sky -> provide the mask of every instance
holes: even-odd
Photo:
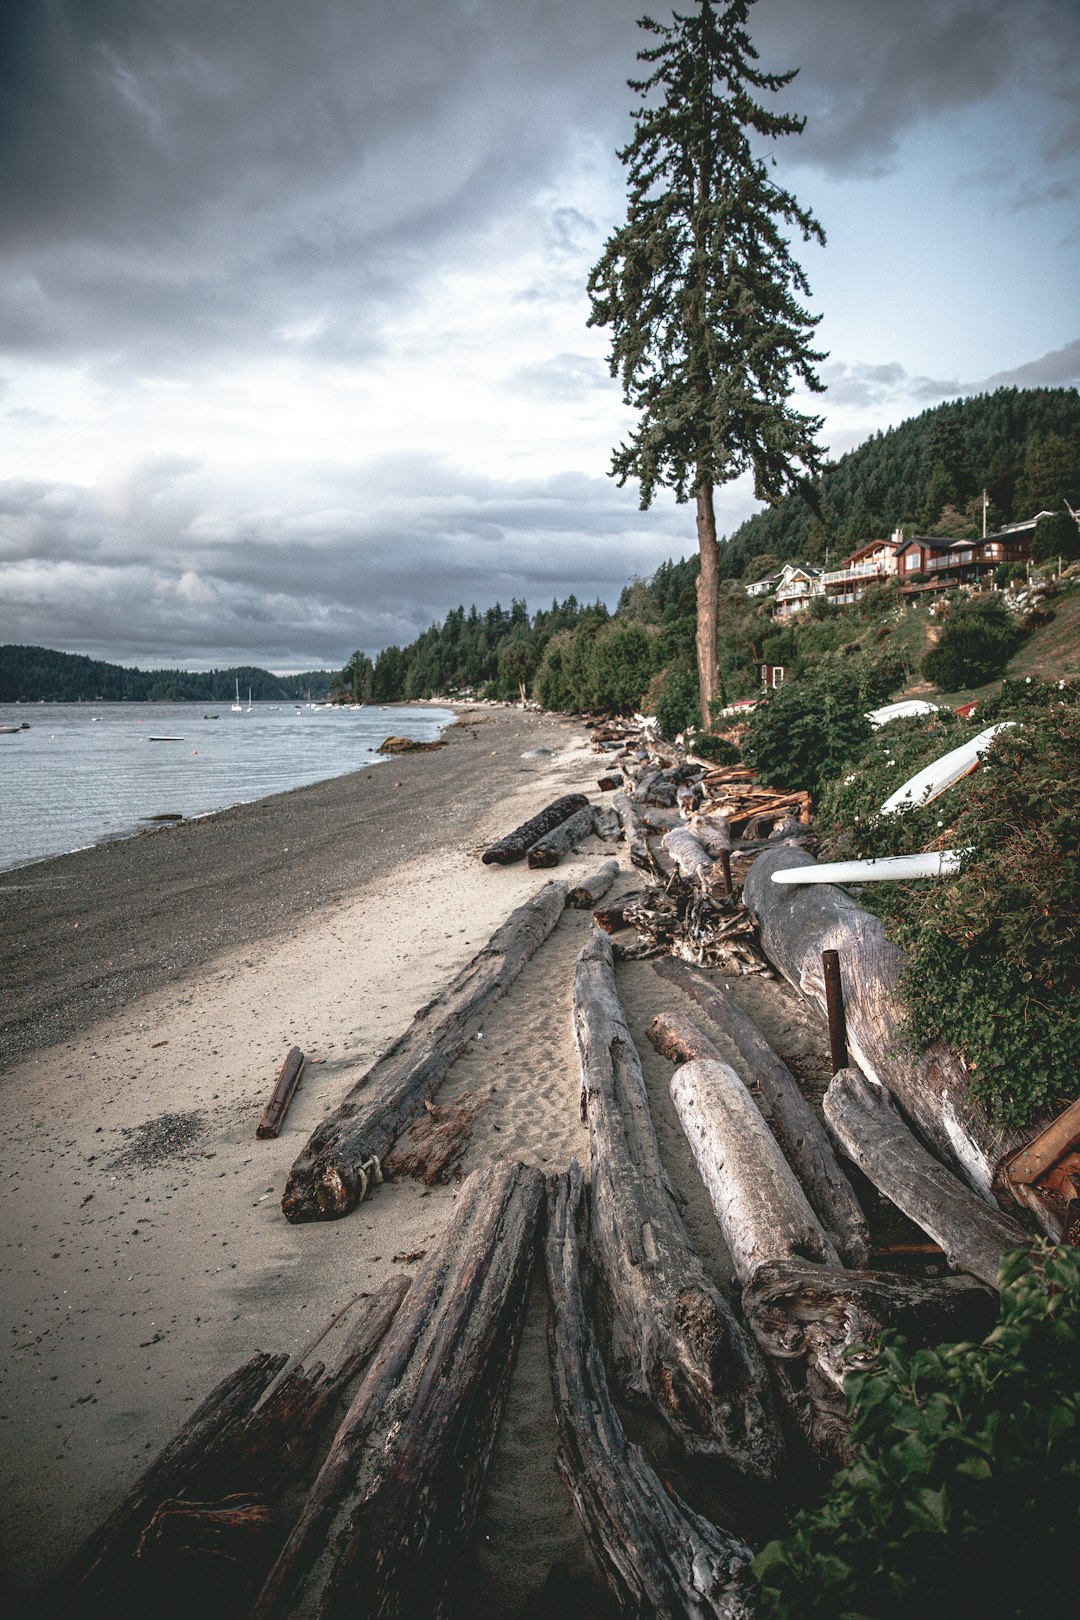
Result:
[[[280,671],[340,666],[354,650],[406,644],[456,606],[525,598],[531,611],[570,594],[614,605],[623,584],[695,549],[694,511],[663,492],[647,513],[607,475],[611,453],[634,421],[607,369],[607,333],[588,327],[587,273],[625,213],[625,173],[615,154],[630,136],[639,0],[9,0],[0,9],[0,642],[34,643],[144,667],[258,664]],[[823,223],[827,245],[797,245],[820,320],[823,438],[833,456],[940,401],[1003,386],[1073,386],[1080,382],[1080,5],[1064,0],[756,0],[749,23],[764,68],[800,73],[776,104],[807,117],[804,133],[776,145],[777,175]],[[757,507],[746,479],[717,491],[718,526],[728,534]]]

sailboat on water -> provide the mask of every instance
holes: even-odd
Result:
[[[243,712],[240,700],[238,677],[236,680],[236,700],[231,707],[231,712]]]

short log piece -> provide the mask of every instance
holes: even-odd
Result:
[[[593,907],[593,922],[605,932],[612,935],[629,926],[626,917],[627,911],[646,899],[646,890],[633,890],[625,893],[605,905]]]
[[[841,1147],[879,1189],[942,1248],[951,1266],[964,1270],[995,1288],[1003,1254],[1026,1243],[1028,1237],[1018,1222],[983,1201],[925,1149],[901,1118],[888,1092],[851,1067],[837,1071],[823,1101],[825,1116]]]
[[[722,1055],[714,1043],[692,1020],[679,1013],[661,1012],[654,1017],[646,1031],[649,1040],[659,1054],[677,1065],[700,1059],[721,1059]]]
[[[608,804],[594,805],[594,829],[596,836],[605,842],[618,842],[623,838],[622,826],[617,813],[612,805]]]
[[[568,891],[567,904],[574,909],[589,909],[595,907],[608,892],[619,873],[620,867],[617,859],[613,858],[604,862],[596,872],[581,880]]]
[[[288,1053],[280,1070],[274,1090],[267,1104],[256,1130],[256,1136],[260,1139],[273,1139],[278,1136],[285,1117],[301,1078],[306,1057],[299,1047],[293,1046]]]
[[[549,1181],[545,1259],[553,1312],[549,1324],[552,1385],[560,1440],[558,1465],[587,1539],[622,1611],[640,1615],[748,1620],[752,1610],[745,1597],[745,1569],[752,1555],[742,1542],[697,1514],[660,1480],[641,1448],[628,1441],[611,1397],[602,1357],[584,1307],[576,1224],[583,1206],[581,1170],[574,1160],[568,1172]]]
[[[575,793],[560,797],[486,849],[481,856],[483,864],[509,864],[525,858],[528,850],[537,840],[589,804],[585,794]]]
[[[653,961],[654,972],[697,1001],[711,1021],[734,1043],[742,1061],[741,1070],[752,1092],[760,1092],[768,1122],[810,1202],[846,1266],[865,1266],[869,1255],[869,1229],[851,1183],[838,1162],[825,1126],[802,1093],[793,1074],[775,1053],[756,1024],[725,987],[715,982],[715,975],[674,959],[660,958]]]
[[[527,866],[532,869],[544,869],[556,866],[561,859],[595,831],[595,811],[593,806],[587,804],[550,831],[543,834],[527,851]]]
[[[684,878],[706,882],[713,870],[713,859],[686,826],[673,828],[661,838],[661,848],[672,860]]]
[[[781,1442],[766,1369],[754,1343],[730,1305],[708,1277],[683,1225],[659,1154],[640,1062],[615,990],[611,944],[603,932],[595,929],[578,957],[574,989],[574,1018],[582,1075],[582,1111],[590,1133],[593,1236],[611,1310],[615,1363],[625,1390],[653,1403],[689,1455],[725,1456],[739,1469],[761,1478],[773,1478],[781,1461]]]
[[[299,1517],[251,1612],[251,1620],[315,1611],[328,1620],[363,1614],[446,1616],[451,1611],[522,1328],[544,1183],[537,1169],[503,1161],[466,1179],[452,1221],[415,1276],[410,1294],[361,1384]]]
[[[642,823],[625,793],[615,794],[612,802],[620,821],[632,864],[639,869],[654,877],[659,877],[659,866],[649,843]]]
[[[750,1282],[760,1266],[769,1261],[798,1259],[839,1266],[840,1261],[739,1074],[723,1060],[700,1059],[678,1066],[669,1085],[673,1102],[719,1223],[741,1286]]]
[[[552,881],[516,910],[444,991],[418,1013],[409,1027],[348,1092],[341,1104],[318,1127],[291,1168],[282,1200],[282,1210],[292,1222],[341,1218],[363,1199],[368,1187],[368,1166],[378,1167],[400,1135],[419,1117],[488,1011],[503,994],[558,921],[565,904],[566,886]]]

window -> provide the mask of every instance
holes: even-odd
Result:
[[[773,666],[772,671],[772,687],[777,688],[783,684],[784,678],[784,666]]]

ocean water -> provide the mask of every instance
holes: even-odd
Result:
[[[342,708],[290,703],[257,703],[236,713],[229,702],[215,705],[120,703],[0,705],[0,727],[29,721],[29,729],[13,735],[0,731],[0,871],[139,831],[152,817],[178,814],[190,818],[388,761],[374,751],[388,735],[405,734],[417,740],[434,740],[453,719],[452,711],[432,707]]]

